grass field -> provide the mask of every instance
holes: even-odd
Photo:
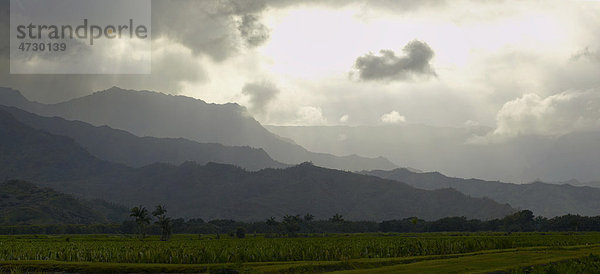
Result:
[[[5,272],[36,271],[95,272],[219,272],[232,270],[246,272],[317,272],[338,271],[373,272],[383,273],[390,272],[482,272],[505,271],[541,271],[542,267],[549,267],[558,262],[561,268],[594,267],[594,260],[576,261],[592,254],[600,255],[600,233],[422,233],[418,234],[362,234],[306,235],[296,238],[265,238],[260,235],[249,235],[243,239],[222,238],[217,240],[211,235],[175,235],[170,242],[162,242],[154,237],[141,241],[131,236],[105,235],[78,235],[56,236],[38,235],[0,236],[0,269]]]

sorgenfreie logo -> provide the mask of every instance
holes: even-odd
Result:
[[[151,58],[151,0],[11,0],[10,35],[11,51],[10,70],[13,74],[150,74]]]
[[[124,37],[130,38],[144,39],[148,39],[148,26],[134,24],[134,20],[130,18],[128,24],[116,25],[108,25],[102,26],[98,25],[88,24],[88,19],[83,19],[83,23],[77,26],[67,25],[40,25],[32,23],[25,25],[16,25],[17,34],[16,39],[44,40],[60,40],[77,38],[89,41],[89,45],[94,45],[94,40],[103,38],[108,39],[120,39]]]

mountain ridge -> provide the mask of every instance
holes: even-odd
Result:
[[[387,171],[383,170],[364,171],[360,173],[393,180],[398,180],[418,188],[430,190],[445,188],[451,188],[473,197],[487,197],[501,203],[507,203],[517,208],[532,210],[536,216],[554,217],[569,214],[577,214],[591,216],[596,216],[600,210],[600,200],[596,199],[600,196],[600,188],[585,186],[574,186],[566,184],[561,185],[539,182],[524,184],[505,183],[498,181],[488,181],[477,179],[465,179],[446,176],[438,172],[429,172],[417,173],[402,168]]]
[[[348,172],[318,167],[308,163],[284,169],[269,168],[258,171],[248,171],[232,165],[212,163],[201,165],[194,162],[186,162],[180,165],[155,163],[138,169],[97,159],[71,139],[31,128],[21,123],[8,113],[0,110],[0,177],[28,180],[38,185],[87,199],[100,199],[128,206],[166,204],[175,217],[218,219],[226,218],[247,221],[263,220],[272,216],[310,213],[320,218],[327,218],[339,212],[350,220],[373,220],[396,219],[415,216],[430,220],[451,216],[461,216],[480,219],[490,219],[504,216],[515,211],[508,205],[503,205],[489,199],[472,198],[452,189],[432,191],[416,189],[404,183]]]
[[[56,104],[42,104],[29,101],[23,102],[20,95],[15,99],[10,99],[8,94],[15,96],[13,90],[0,87],[0,104],[16,107],[43,116],[57,116],[71,120],[78,120],[97,126],[107,125],[113,128],[127,131],[138,136],[150,136],[162,138],[182,138],[205,143],[218,143],[234,146],[248,146],[264,149],[274,160],[287,164],[296,164],[307,161],[326,167],[346,170],[383,169],[397,168],[396,165],[383,157],[369,158],[357,156],[336,156],[331,154],[311,152],[298,145],[293,144],[270,132],[250,116],[244,108],[236,104],[209,104],[201,100],[184,96],[175,96],[149,91],[126,90],[115,87],[110,89]]]
[[[345,154],[354,153],[366,156],[382,155],[401,166],[417,167],[422,170],[437,170],[454,177],[479,178],[492,181],[497,180],[513,183],[521,183],[539,180],[551,182],[560,182],[576,179],[581,182],[591,182],[600,180],[600,170],[596,167],[600,160],[600,131],[579,131],[557,136],[533,135],[520,135],[497,142],[483,143],[472,143],[474,136],[486,136],[492,132],[493,128],[478,126],[465,126],[461,128],[443,127],[414,124],[399,124],[397,125],[341,126],[324,127],[316,126],[266,126],[269,130],[281,136],[293,139],[296,143],[308,149],[336,154]]]
[[[123,164],[134,167],[141,167],[156,162],[178,164],[188,161],[195,161],[199,163],[217,162],[237,165],[252,170],[256,170],[269,167],[283,167],[287,166],[272,160],[263,149],[256,149],[248,147],[230,147],[215,143],[199,143],[182,138],[169,138],[139,137],[122,130],[113,129],[107,126],[101,126],[97,127],[80,121],[71,121],[58,117],[43,117],[12,107],[0,106],[0,110],[6,111],[19,121],[33,128],[43,130],[50,133],[71,138],[93,155],[103,160]]]

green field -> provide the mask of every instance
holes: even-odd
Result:
[[[504,271],[539,271],[540,267],[554,267],[551,263],[560,262],[560,267],[568,268],[599,265],[594,260],[574,261],[593,254],[600,255],[600,233],[431,233],[409,234],[362,234],[304,235],[294,238],[266,238],[261,235],[248,235],[242,239],[223,237],[216,239],[214,235],[175,235],[171,241],[163,242],[154,236],[142,241],[127,235],[71,235],[61,236],[39,235],[0,236],[0,269],[5,272],[35,271],[98,272],[194,272],[235,270],[246,272],[317,272],[338,271],[377,272],[481,272]]]

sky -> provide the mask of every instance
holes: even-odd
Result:
[[[8,70],[7,42],[0,43],[0,85],[17,89],[30,99],[46,103],[59,102],[116,86],[128,89],[148,90],[194,97],[212,103],[235,102],[244,106],[261,124],[278,125],[377,125],[420,124],[455,127],[483,125],[494,129],[490,135],[472,142],[485,142],[527,134],[555,135],[600,129],[600,1],[394,1],[390,0],[360,1],[330,0],[316,1],[192,1],[154,0],[152,4],[152,75],[9,75]],[[8,33],[8,1],[3,1],[1,10],[2,36]]]

